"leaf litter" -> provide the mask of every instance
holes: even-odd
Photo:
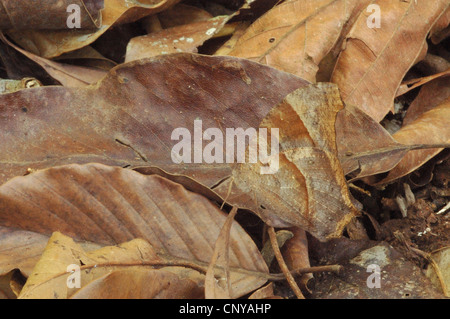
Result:
[[[450,241],[448,206],[450,175],[448,105],[448,1],[435,1],[432,5],[421,1],[292,0],[282,1],[125,1],[119,0],[71,1],[81,8],[82,28],[67,30],[67,13],[43,2],[24,19],[16,19],[31,9],[24,4],[3,0],[0,11],[2,35],[0,50],[0,238],[0,297],[5,298],[157,299],[230,298],[441,298],[448,295],[448,248]],[[228,143],[225,132],[232,127],[256,133],[256,139],[247,138],[242,149],[219,153]],[[173,132],[181,128],[194,133],[175,161]],[[252,161],[256,145],[267,154]],[[378,6],[382,25],[371,27],[369,22],[376,20]],[[223,161],[230,153],[241,161]],[[368,287],[382,283],[382,291]],[[206,164],[209,155],[216,160]]]

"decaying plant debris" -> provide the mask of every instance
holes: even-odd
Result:
[[[281,298],[449,298],[450,196],[450,100],[449,1],[351,0],[211,0],[144,0],[36,1],[0,1],[0,298],[89,298],[266,299]],[[248,135],[243,144],[226,134],[241,131]]]

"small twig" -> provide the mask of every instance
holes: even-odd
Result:
[[[287,281],[294,293],[297,297],[299,299],[305,299],[293,276],[289,270],[283,258],[279,247],[277,241],[277,239],[275,231],[273,227],[269,227],[268,230],[269,238],[272,245],[273,251],[280,267],[282,271],[285,276]]]

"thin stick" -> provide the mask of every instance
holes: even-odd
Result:
[[[268,230],[269,238],[272,245],[273,251],[280,267],[282,271],[285,276],[287,281],[294,293],[297,297],[299,299],[305,299],[305,298],[297,284],[293,276],[289,270],[283,258],[279,247],[277,241],[277,239],[275,231],[273,227],[269,227]]]

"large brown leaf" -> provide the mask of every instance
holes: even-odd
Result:
[[[360,12],[369,1],[351,0],[289,0],[276,6],[254,22],[240,38],[228,54],[234,56],[246,58],[269,65],[281,70],[295,74],[310,81],[315,82],[319,64],[337,42],[347,22]]]
[[[18,229],[48,236],[55,231],[59,231],[79,241],[87,241],[103,245],[117,244],[137,238],[141,238],[149,242],[160,258],[167,260],[181,259],[190,261],[206,267],[212,256],[215,242],[226,219],[226,215],[204,197],[190,192],[180,185],[158,176],[146,176],[128,169],[97,164],[77,165],[73,164],[39,171],[24,177],[15,178],[0,187],[0,223],[5,234],[1,239],[10,241],[0,245],[9,249],[20,248],[24,242],[23,236],[7,236],[8,232],[13,234]],[[264,273],[268,271],[263,259],[252,240],[238,224],[234,221],[230,234],[230,267]],[[231,283],[236,297],[245,294],[265,283],[265,278],[232,271]],[[2,255],[2,274],[18,266],[6,250]],[[34,257],[38,252],[36,248],[29,253],[22,249],[22,259]],[[35,234],[35,239],[28,239],[28,244],[41,242],[41,237]]]
[[[250,209],[255,212],[271,225],[279,227],[299,226],[319,239],[324,240],[341,235],[345,227],[358,213],[351,200],[344,175],[337,156],[335,125],[337,113],[344,108],[336,85],[324,83],[319,83],[295,91],[287,96],[280,105],[271,110],[262,122],[261,128],[279,129],[279,153],[270,155],[273,160],[278,155],[279,167],[273,174],[261,174],[261,169],[269,164],[259,161],[255,164],[244,163],[238,164],[231,177],[214,189],[219,194],[233,204]],[[275,142],[268,139],[268,144]]]
[[[186,128],[193,131],[194,119],[203,120],[203,128],[257,128],[263,117],[289,93],[306,84],[304,80],[286,73],[242,59],[227,57],[213,57],[185,54],[178,54],[158,57],[117,67],[98,85],[76,90],[62,87],[49,87],[33,89],[0,96],[0,155],[0,183],[18,175],[23,175],[29,169],[38,169],[70,163],[98,162],[111,165],[149,165],[159,167],[172,173],[187,175],[208,186],[212,186],[231,174],[231,164],[214,163],[207,165],[203,163],[175,164],[171,157],[171,148],[177,143],[170,138],[175,128]]]
[[[29,168],[36,169],[69,163],[99,162],[117,165],[150,165],[174,174],[185,175],[209,187],[213,187],[232,175],[233,163],[173,163],[171,147],[177,144],[170,139],[174,129],[186,127],[191,130],[195,119],[202,119],[203,128],[257,128],[260,122],[273,106],[277,105],[284,95],[305,84],[301,79],[249,61],[235,58],[201,56],[181,54],[156,58],[145,63],[135,63],[114,69],[109,76],[97,86],[77,91],[59,88],[47,88],[4,96],[4,133],[7,143],[3,144],[4,179],[21,174]],[[339,235],[355,211],[348,199],[345,181],[337,158],[334,128],[336,114],[343,106],[336,90],[324,85],[297,92],[291,98],[286,113],[294,115],[288,124],[266,120],[268,126],[283,130],[281,170],[273,176],[259,176],[259,165],[240,166],[233,174],[236,183],[228,202],[256,212],[272,225],[300,226],[322,239]],[[299,104],[298,111],[309,115],[302,115],[301,121],[289,107],[290,103]],[[228,187],[223,182],[218,193],[222,199],[227,198]],[[272,195],[266,185],[279,186],[281,182],[286,184]],[[298,184],[289,185],[293,175],[299,177]],[[321,208],[315,204],[329,201],[329,208]],[[239,200],[236,191],[242,196],[257,201]],[[321,190],[323,186],[331,192],[329,197]],[[247,191],[249,187],[256,191],[256,195]],[[149,74],[159,74],[159,80]],[[16,118],[12,123],[8,118]],[[261,211],[261,205],[267,208]]]
[[[348,35],[345,44],[345,49],[341,52],[332,76],[332,82],[338,83],[344,103],[356,105],[377,121],[381,121],[386,114],[393,108],[393,101],[402,80],[406,73],[417,60],[422,53],[427,35],[433,25],[445,11],[449,4],[448,0],[426,1],[402,1],[378,0],[373,3],[380,5],[381,13],[381,28],[369,28],[367,24],[368,13],[363,12]]]

